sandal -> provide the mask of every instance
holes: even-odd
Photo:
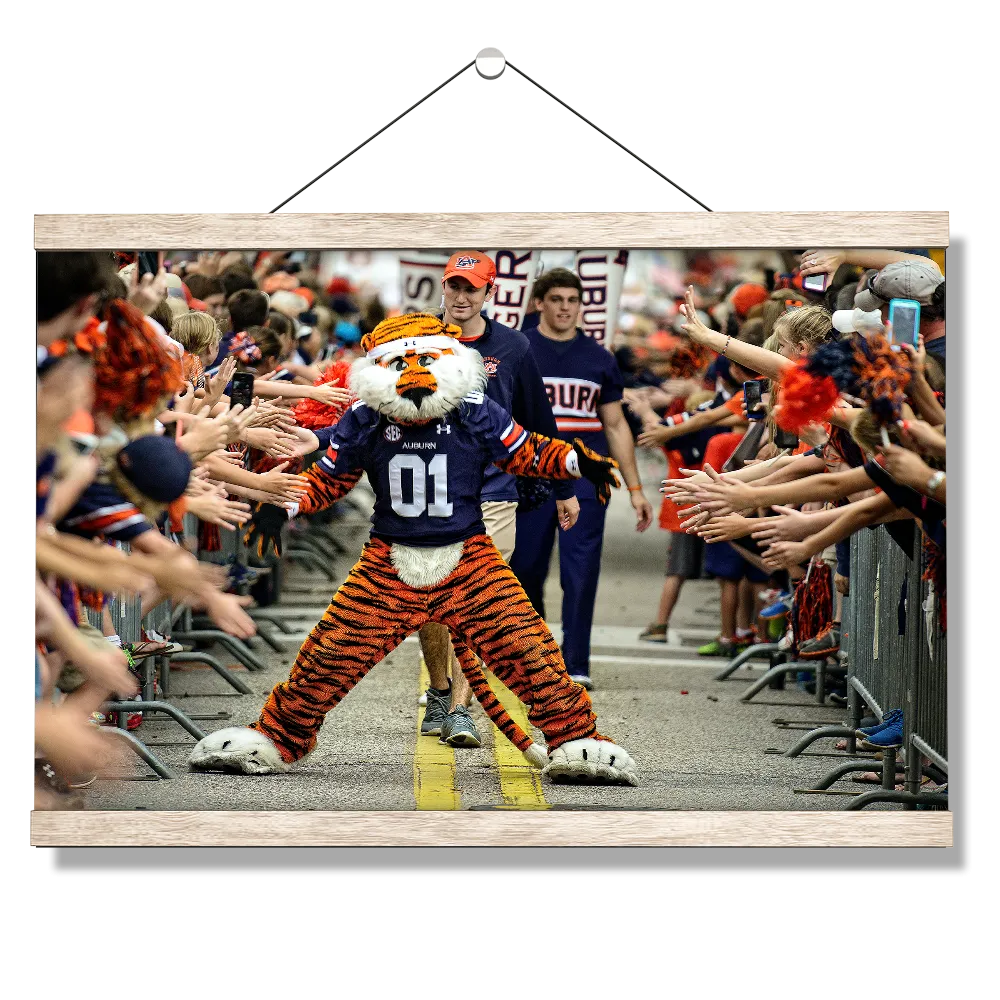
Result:
[[[881,785],[882,781],[881,775],[876,772],[856,772],[852,777],[852,782],[874,784]]]
[[[168,645],[178,645],[150,640],[144,640],[132,643],[126,643],[122,645],[122,650],[129,656],[132,661],[136,661],[153,656],[164,655],[168,650]],[[174,652],[180,652],[179,648]]]
[[[668,628],[667,624],[650,623],[645,630],[639,634],[638,639],[653,642],[666,643],[668,638],[667,633]]]

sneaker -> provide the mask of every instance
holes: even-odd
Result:
[[[766,624],[767,642],[773,643],[780,641],[786,631],[786,621],[781,617],[769,620]]]
[[[856,734],[865,737],[877,734],[887,728],[901,722],[903,717],[903,712],[899,709],[894,709],[886,714],[882,722],[873,725],[857,729]]]
[[[902,713],[898,718],[878,732],[867,736],[861,742],[861,746],[869,749],[882,750],[901,747],[903,740],[903,722]]]
[[[799,647],[799,656],[804,659],[815,658],[823,658],[836,654],[840,648],[840,634],[839,623],[830,623],[816,637],[803,643]]]
[[[421,735],[439,735],[442,731],[442,725],[449,712],[451,694],[450,690],[444,694],[440,694],[429,688],[426,693],[426,707],[420,730]]]
[[[711,642],[698,648],[697,652],[699,656],[717,656],[731,658],[736,654],[736,646],[732,640],[727,640],[723,641],[720,637]]]
[[[481,741],[475,724],[466,708],[459,705],[455,710],[447,714],[440,729],[440,742],[455,747],[476,748],[481,746]]]
[[[667,624],[661,624],[651,623],[644,631],[639,634],[638,640],[662,643],[667,643]]]
[[[757,616],[763,620],[770,620],[778,618],[789,613],[791,609],[792,597],[792,593],[786,593],[779,596],[777,600],[763,609]]]
[[[569,679],[580,685],[586,690],[591,692],[594,688],[594,684],[590,676],[585,674],[569,674]]]

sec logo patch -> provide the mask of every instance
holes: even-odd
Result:
[[[500,360],[491,356],[484,357],[484,364],[486,372],[489,377],[495,377],[497,373],[500,364]]]
[[[399,426],[393,424],[389,424],[384,431],[384,437],[389,442],[396,442],[400,440],[402,436],[402,432]]]

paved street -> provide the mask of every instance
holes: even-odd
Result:
[[[289,774],[252,777],[187,773],[186,761],[193,740],[171,720],[147,720],[136,732],[179,776],[174,780],[150,780],[150,771],[139,762],[119,780],[102,780],[90,790],[90,808],[366,810],[536,808],[743,809],[840,809],[846,801],[842,796],[795,794],[791,789],[810,785],[836,765],[830,740],[813,745],[813,753],[792,761],[767,749],[790,747],[801,731],[773,724],[777,718],[804,728],[841,721],[845,711],[820,704],[790,683],[785,691],[764,690],[751,704],[738,699],[762,668],[746,669],[724,683],[712,680],[723,661],[697,658],[695,647],[716,635],[718,602],[715,582],[699,581],[686,585],[667,646],[638,642],[636,636],[654,613],[661,583],[667,535],[655,527],[637,536],[626,493],[615,494],[609,514],[593,644],[594,703],[601,729],[634,755],[642,777],[639,788],[599,788],[551,784],[542,778],[504,738],[497,735],[477,705],[473,713],[485,742],[479,750],[451,750],[433,737],[419,737],[420,656],[415,636],[372,670],[328,718],[315,753]],[[266,671],[239,671],[254,693],[240,696],[208,668],[175,666],[171,676],[170,699],[206,730],[252,722],[272,685],[285,677],[301,640],[325,608],[332,587],[318,575],[295,568],[289,575],[289,586],[308,590],[284,601],[301,615],[282,655],[258,642],[257,651],[267,664]],[[360,516],[346,532],[353,553],[336,566],[339,580],[346,574],[367,533]],[[550,575],[546,606],[553,620],[559,618],[558,568]],[[653,463],[643,471],[652,501],[662,473]],[[841,782],[856,793],[873,786]]]

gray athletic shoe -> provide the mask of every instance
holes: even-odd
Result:
[[[456,747],[476,748],[481,746],[481,741],[476,727],[467,709],[459,705],[455,710],[449,713],[445,719],[441,728],[440,742]]]
[[[451,696],[450,691],[444,695],[438,694],[432,689],[428,689],[426,693],[426,707],[420,730],[421,735],[437,735],[441,733],[443,723],[448,715]]]
[[[569,679],[581,685],[585,690],[590,691],[594,689],[594,685],[592,680],[589,675],[581,674],[570,674]]]

